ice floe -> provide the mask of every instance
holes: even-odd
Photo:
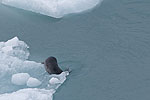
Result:
[[[91,9],[102,2],[104,0],[2,0],[2,3],[6,5],[12,6],[18,8],[19,8],[30,11],[38,13],[45,15],[51,16],[56,18],[60,18],[64,16],[65,15],[73,13],[79,13],[85,11],[89,9]]]
[[[62,72],[61,74],[57,75],[49,75],[48,73],[44,74],[45,72],[44,66],[40,63],[38,63],[34,61],[29,61],[28,58],[30,53],[29,53],[28,49],[29,47],[25,42],[21,41],[16,37],[5,42],[0,42],[0,81],[1,79],[0,86],[0,100],[51,100],[53,99],[53,95],[56,91],[59,86],[66,80],[66,76],[70,73],[66,72]],[[50,84],[49,81],[50,81],[53,76],[53,79],[57,78],[59,80],[53,80],[53,83],[60,83],[58,84]]]

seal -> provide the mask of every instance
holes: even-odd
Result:
[[[43,62],[41,63],[44,64],[45,70],[50,74],[59,74],[63,72],[59,67],[57,63],[57,59],[54,57],[49,57]]]

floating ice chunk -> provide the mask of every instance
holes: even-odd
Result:
[[[12,77],[11,82],[16,85],[25,85],[27,81],[30,77],[31,76],[27,73],[19,73],[12,75]]]
[[[41,85],[41,83],[38,79],[30,77],[27,82],[27,86],[30,87],[36,87],[40,85]]]
[[[58,78],[52,77],[49,81],[50,84],[58,84],[62,82],[58,79]]]
[[[69,74],[69,72],[67,71],[65,71],[61,73],[60,76],[68,76]]]
[[[2,0],[2,3],[7,5],[23,9],[30,11],[31,11],[42,14],[58,18],[60,18],[67,14],[73,13],[77,13],[85,11],[94,7],[98,4],[102,2],[102,0]]]
[[[56,91],[52,89],[50,90],[41,89],[33,88],[35,89],[29,88],[27,89],[22,89],[16,92],[11,93],[7,94],[8,93],[4,94],[1,94],[0,96],[0,100],[52,100],[53,96],[53,95],[55,92]]]
[[[70,75],[69,74],[69,72],[67,71],[63,72],[59,75],[59,76],[62,83],[66,80],[66,76]]]
[[[69,74],[69,72],[67,71],[63,72],[62,73],[58,75],[54,75],[54,77],[52,77],[49,81],[49,83],[54,85],[55,84],[61,84],[66,80],[66,76],[70,75]]]

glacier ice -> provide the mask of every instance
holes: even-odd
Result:
[[[28,58],[30,53],[29,53],[28,49],[29,47],[25,42],[21,41],[16,37],[5,42],[0,42],[0,81],[1,79],[0,86],[0,100],[51,100],[53,99],[53,95],[56,91],[59,86],[66,80],[66,76],[69,75],[69,72],[63,72],[59,75],[55,75],[43,74],[41,73],[45,73],[45,70],[42,64],[34,61],[29,61]],[[52,77],[58,78],[61,82],[60,84],[50,84],[49,81]],[[32,88],[30,87],[35,87],[38,86],[38,88]]]
[[[104,0],[2,0],[2,3],[6,5],[12,6],[18,8],[19,8],[30,11],[38,13],[45,15],[51,16],[56,18],[60,18],[64,16],[65,15],[72,13],[79,13],[85,11],[94,7],[102,2]]]

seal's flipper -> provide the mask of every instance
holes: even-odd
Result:
[[[68,68],[63,71],[68,71],[70,74],[72,71],[72,70]]]

